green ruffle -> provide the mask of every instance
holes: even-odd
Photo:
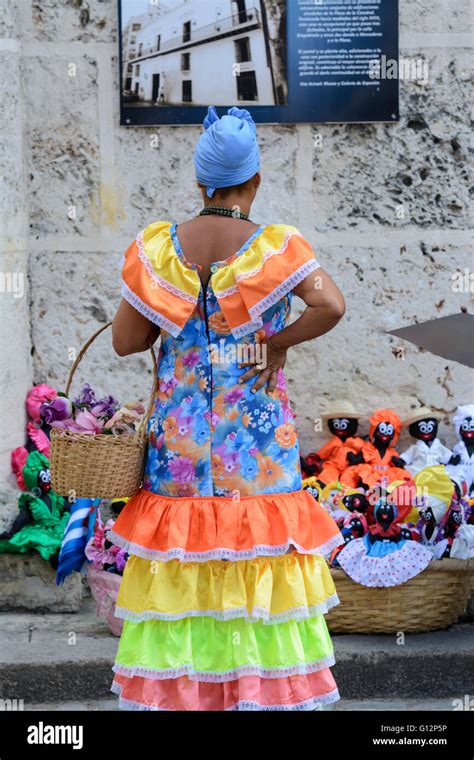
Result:
[[[187,675],[198,680],[231,680],[243,675],[255,674],[264,677],[278,677],[313,672],[333,664],[333,648],[323,615],[301,621],[292,620],[269,626],[261,622],[249,623],[242,619],[221,621],[208,617],[193,617],[175,621],[152,620],[138,623],[125,621],[115,664],[115,671],[130,676],[134,675],[152,678],[173,678]]]

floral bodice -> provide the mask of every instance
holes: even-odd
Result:
[[[295,419],[288,398],[284,373],[279,371],[277,388],[270,396],[264,389],[251,393],[255,378],[240,385],[237,380],[248,370],[238,364],[249,360],[264,361],[262,340],[284,329],[290,316],[293,288],[319,266],[309,245],[295,229],[282,225],[259,229],[234,256],[213,266],[208,284],[204,288],[194,267],[186,262],[173,225],[157,223],[140,235],[125,256],[122,294],[136,308],[161,327],[161,344],[158,360],[158,389],[154,412],[149,424],[150,440],[147,458],[144,488],[155,493],[178,497],[241,496],[298,491],[302,487]]]

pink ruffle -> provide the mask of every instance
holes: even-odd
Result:
[[[335,681],[330,670],[327,668],[314,673],[275,679],[263,679],[256,676],[245,676],[237,680],[219,683],[191,681],[186,677],[160,681],[137,677],[130,678],[116,673],[111,690],[120,695],[120,708],[134,710],[195,711],[252,710],[312,710],[320,705],[337,701],[339,697]]]

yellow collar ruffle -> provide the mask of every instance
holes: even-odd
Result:
[[[260,229],[238,253],[226,261],[216,263],[211,274],[212,287],[224,316],[234,337],[239,338],[262,328],[261,316],[268,308],[286,295],[313,271],[319,267],[310,244],[303,238],[296,228],[288,225],[271,225]],[[155,222],[141,232],[126,252],[122,273],[122,295],[135,308],[150,320],[175,337],[179,335],[196,308],[201,288],[201,282],[196,268],[186,262],[175,234],[175,226],[167,222]]]

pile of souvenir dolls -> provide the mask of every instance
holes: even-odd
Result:
[[[113,599],[128,556],[108,541],[107,535],[126,500],[113,500],[65,499],[52,489],[49,465],[51,428],[58,427],[80,430],[92,434],[106,430],[118,435],[126,429],[136,429],[145,410],[139,403],[121,405],[110,396],[98,400],[90,385],[85,385],[76,399],[70,400],[45,383],[32,387],[27,395],[26,408],[28,419],[26,427],[26,444],[12,451],[12,469],[21,492],[18,501],[18,513],[9,529],[0,534],[0,553],[19,553],[36,552],[56,570],[56,582],[61,584],[70,573],[87,563],[90,584],[98,605],[98,613],[113,627],[121,624],[113,616]],[[115,516],[104,524],[100,508]]]
[[[368,587],[396,586],[409,580],[425,569],[431,561],[446,558],[469,559],[474,557],[474,404],[459,406],[453,416],[453,424],[458,441],[451,452],[437,437],[440,415],[425,407],[419,409],[404,422],[414,443],[401,453],[396,448],[402,425],[400,417],[391,409],[380,409],[369,418],[370,428],[367,440],[357,436],[360,416],[349,402],[340,402],[323,417],[332,437],[323,447],[302,460],[303,484],[333,517],[344,536],[344,545],[333,552],[330,566],[342,568],[353,581]]]

